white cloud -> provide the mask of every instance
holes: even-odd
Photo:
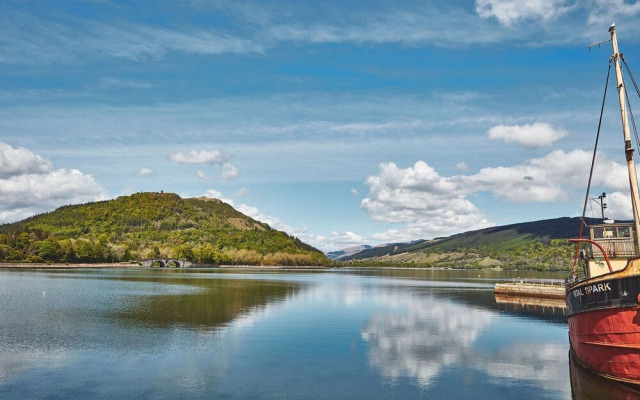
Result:
[[[101,53],[105,53],[110,56],[121,57],[137,60],[144,57],[160,57],[171,51],[175,51],[190,54],[206,54],[211,55],[229,53],[237,53],[258,52],[262,51],[262,46],[250,39],[219,34],[210,30],[177,30],[145,25],[126,25],[121,27],[99,23],[87,23],[85,27],[88,37],[84,39],[88,46],[95,48]]]
[[[141,62],[178,54],[208,55],[262,53],[275,47],[297,43],[309,44],[320,43],[399,43],[412,45],[465,46],[470,44],[502,42],[506,40],[531,40],[530,31],[509,31],[506,38],[504,32],[495,29],[486,19],[495,17],[501,24],[507,26],[524,19],[548,21],[566,14],[579,6],[567,6],[567,0],[476,0],[475,12],[457,6],[443,12],[443,7],[420,3],[385,7],[380,4],[362,11],[329,4],[320,9],[310,7],[314,14],[309,16],[301,7],[294,7],[286,13],[269,11],[269,6],[250,5],[252,12],[231,12],[230,24],[245,28],[222,30],[220,26],[204,25],[199,20],[180,28],[129,21],[110,21],[71,19],[61,22],[53,16],[43,18],[8,8],[3,10],[6,15],[1,26],[4,47],[0,57],[0,63],[12,65],[66,63],[107,59],[124,59]],[[637,8],[620,0],[614,0],[615,10],[607,13],[633,12]],[[563,40],[574,40],[584,32],[575,33],[578,24],[573,24],[566,29],[572,34],[562,35]],[[112,83],[130,85],[137,88],[146,88],[145,83],[123,81]],[[603,10],[602,1],[591,1],[590,6]],[[445,36],[440,35],[444,29],[452,33]]]
[[[478,174],[459,178],[466,186],[472,187],[474,191],[488,191],[498,196],[517,202],[547,202],[567,200],[572,190],[585,188],[588,177],[592,153],[580,150],[575,150],[568,152],[556,150],[543,157],[530,160],[526,163],[510,167],[483,168]],[[595,167],[592,185],[600,185],[615,190],[623,190],[628,189],[627,166],[608,160],[605,154],[600,154]]]
[[[456,169],[460,171],[465,172],[469,170],[469,169],[468,165],[464,162],[459,162],[457,163],[456,164]]]
[[[567,6],[568,0],[476,0],[476,11],[479,16],[483,18],[488,18],[495,17],[503,26],[509,26],[515,22],[526,19],[530,19],[548,21],[563,15],[572,10],[573,6]]]
[[[366,182],[369,186],[369,197],[362,200],[361,207],[368,212],[373,221],[406,224],[406,231],[390,230],[386,235],[378,234],[375,238],[387,241],[396,238],[404,240],[440,236],[451,233],[483,228],[493,225],[484,216],[480,210],[465,197],[471,190],[465,187],[455,178],[442,177],[431,167],[423,161],[419,161],[412,167],[400,169],[393,163],[381,164],[379,174],[368,178]]]
[[[211,181],[214,179],[211,177],[205,172],[199,169],[196,172],[197,175],[200,180],[207,181]]]
[[[245,197],[249,195],[250,193],[250,189],[243,187],[234,194],[235,197]]]
[[[204,150],[200,151],[192,150],[186,153],[182,152],[173,153],[169,155],[168,160],[181,163],[204,163],[213,165],[216,164],[223,165],[228,162],[228,156],[223,152],[218,150],[214,150],[208,151]]]
[[[514,202],[552,202],[576,200],[581,197],[587,180],[592,153],[579,150],[568,152],[556,150],[543,157],[532,159],[518,165],[507,167],[489,167],[481,169],[477,174],[446,177],[440,175],[424,161],[417,161],[414,166],[403,169],[393,163],[381,164],[378,175],[370,176],[366,182],[369,186],[369,194],[361,203],[361,208],[368,212],[373,221],[399,225],[371,236],[374,240],[382,242],[404,241],[441,236],[487,227],[492,225],[468,197],[474,193],[487,192]],[[593,184],[617,191],[629,189],[626,177],[626,166],[610,161],[602,154],[594,171]],[[629,206],[624,204],[623,197],[612,193],[610,204],[618,209],[611,215],[629,215]]]
[[[0,143],[0,222],[11,222],[38,213],[50,211],[59,206],[101,200],[107,197],[103,188],[95,181],[93,177],[75,169],[54,169],[50,161],[24,148],[15,148],[5,143]]]
[[[227,162],[223,164],[223,169],[221,175],[222,178],[226,180],[235,179],[238,175],[238,169],[234,166]]]
[[[231,205],[233,205],[233,201],[230,199],[226,199],[222,193],[214,189],[208,189],[203,195],[203,197],[212,198],[214,198],[230,204]]]
[[[273,25],[266,30],[265,34],[271,43],[353,43],[359,45],[363,43],[376,44],[385,44],[390,43],[415,45],[456,46],[483,43],[495,43],[500,36],[487,24],[473,14],[461,9],[454,9],[447,13],[441,12],[434,8],[418,8],[411,7],[403,9],[385,10],[378,13],[355,13],[351,19],[337,21],[333,20],[323,21],[317,20],[311,23],[287,22]],[[456,34],[441,36],[440,31],[454,29]]]
[[[346,231],[341,233],[337,232],[332,232],[329,239],[332,247],[340,249],[350,247],[356,245],[361,245],[369,243],[369,239],[353,232]]]
[[[354,188],[352,188],[351,187],[350,192],[353,196],[357,196],[358,194],[358,190]]]
[[[6,178],[26,174],[32,174],[45,173],[51,170],[52,166],[51,162],[25,148],[15,148],[8,144],[0,142],[0,178]]]
[[[192,150],[188,152],[179,152],[170,154],[167,158],[171,161],[182,163],[221,165],[222,167],[221,177],[226,180],[233,179],[238,176],[238,168],[229,163],[229,156],[225,153],[219,150],[214,150],[208,151],[204,150],[200,151]],[[201,180],[212,180],[203,170],[197,170],[196,173]]]
[[[29,207],[27,208],[17,208],[6,210],[0,210],[0,223],[4,223],[18,221],[22,220],[39,213],[36,207]]]
[[[624,15],[622,16],[631,17],[639,13],[640,13],[640,1],[631,2],[627,2],[624,0],[589,0],[590,9],[588,21],[591,24],[606,24],[614,22],[617,16]]]
[[[178,52],[188,54],[211,55],[233,53],[261,52],[264,46],[254,39],[219,33],[212,29],[174,29],[143,24],[128,23],[120,24],[104,23],[93,20],[76,23],[69,21],[65,24],[55,22],[54,18],[46,19],[5,8],[5,18],[1,27],[4,38],[11,38],[3,42],[4,50],[0,56],[0,63],[13,64],[27,64],[61,62],[69,62],[76,59],[101,57],[106,58],[122,58],[137,61],[162,57],[170,52]]]
[[[487,134],[490,139],[498,139],[502,140],[506,143],[516,143],[528,148],[534,149],[549,146],[570,134],[566,130],[559,128],[554,128],[549,123],[537,122],[532,124],[507,126],[503,125],[494,126],[488,130]]]
[[[144,167],[137,171],[136,175],[139,176],[147,176],[152,175],[156,172],[150,168]]]
[[[423,128],[428,124],[427,121],[414,119],[410,121],[389,121],[376,123],[370,122],[358,122],[342,124],[338,124],[330,127],[327,129],[332,132],[359,134],[363,134],[377,132],[385,133],[391,130],[410,130]]]
[[[618,220],[629,220],[633,219],[633,214],[629,190],[624,193],[618,192],[607,193],[607,198],[604,200],[608,207],[605,211],[605,215],[606,217]],[[596,210],[594,216],[600,216],[600,210]]]

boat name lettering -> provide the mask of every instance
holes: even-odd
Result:
[[[584,295],[584,294],[588,294],[605,291],[611,291],[610,282],[606,282],[608,283],[603,283],[590,285],[573,291],[574,297],[578,297]]]

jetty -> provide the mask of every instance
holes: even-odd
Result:
[[[523,279],[515,282],[495,283],[494,293],[501,294],[522,297],[533,297],[549,299],[565,299],[565,289],[563,281]]]

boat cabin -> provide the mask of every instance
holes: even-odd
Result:
[[[637,256],[632,223],[605,223],[598,225],[593,225],[589,227],[591,243],[591,256],[587,260],[587,268],[586,272],[587,278],[589,278],[609,273],[609,269],[603,255],[603,250],[609,260],[613,271],[622,270],[627,264],[628,258]]]

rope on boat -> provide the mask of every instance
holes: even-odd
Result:
[[[626,98],[627,108],[629,112],[636,141],[637,148],[640,148],[640,140],[638,136],[637,128],[631,107],[631,104],[629,98],[628,91],[625,91]],[[627,64],[623,54],[620,54],[620,57],[622,60],[626,70],[634,86],[639,97],[640,97],[640,90]]]
[[[620,58],[621,58],[626,69],[629,75],[639,97],[640,97],[640,90],[631,72],[625,59],[623,54],[620,54]]]
[[[640,139],[638,138],[638,134],[637,129],[630,102],[628,94],[628,91],[625,91],[625,95],[626,99],[627,109],[629,113],[636,141],[636,148],[640,148]]]
[[[611,66],[613,58],[610,58],[602,103],[596,138],[594,148],[587,187],[581,220],[578,240],[582,239],[583,228],[585,224],[585,216],[588,202],[594,167],[596,154],[600,135],[604,109],[610,74]],[[577,263],[580,247],[580,242],[578,242],[576,246],[576,250],[574,258],[574,262],[572,270],[572,276],[576,276]]]

